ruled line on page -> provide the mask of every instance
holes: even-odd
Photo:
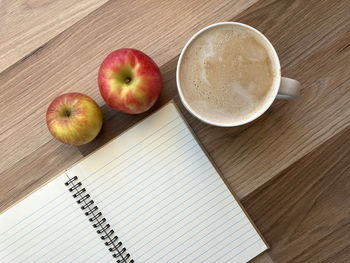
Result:
[[[136,143],[135,145],[127,149],[123,154],[125,154],[139,145],[143,142],[147,140],[152,136],[153,136],[158,132],[165,128],[170,124],[177,120],[180,120],[180,118],[181,117],[177,116],[167,123],[161,127],[157,129],[148,136],[141,141]],[[114,158],[103,166],[94,171],[85,177],[88,178],[92,176],[98,172],[100,170],[105,167],[114,162],[119,158],[122,156],[120,155]],[[165,135],[169,134],[169,132],[168,131],[157,137],[151,142],[150,143],[157,141],[157,140]],[[148,146],[147,144],[146,146],[142,148],[144,148]]]
[[[148,161],[150,161],[145,157],[150,156],[152,156],[152,152],[162,146],[162,144],[157,145],[150,150],[140,156],[136,155],[140,152],[145,149],[146,149],[151,146],[154,142],[159,142],[157,137],[156,139],[147,145],[147,148],[145,147],[141,148],[138,153],[134,153],[133,152],[134,156],[138,156],[138,159],[134,160],[130,163],[125,162],[130,160],[128,159],[126,160],[121,163],[119,162],[102,175],[96,176],[96,178],[101,179],[110,172],[111,172],[115,171],[113,170],[119,166],[117,165],[123,165],[125,166],[123,170],[124,170],[128,168],[136,163],[141,160]],[[111,174],[108,179],[105,179],[102,183],[98,184],[94,184],[96,181],[96,179],[86,184],[86,187],[92,186],[90,191],[93,191],[97,189],[103,189],[103,185],[109,182],[109,180],[114,179],[115,174]],[[172,138],[176,138],[176,136],[186,131],[185,128],[184,128],[179,131],[178,130],[176,134],[172,135]],[[107,166],[104,166],[99,169],[95,172],[97,172]],[[176,144],[178,142],[174,142],[171,146]],[[90,178],[88,177],[83,179],[85,182],[87,178]],[[183,139],[183,137],[182,136],[179,140]],[[187,136],[188,134],[184,135]],[[123,171],[118,171],[121,172]]]
[[[221,208],[216,210],[211,214],[206,217],[205,217],[195,226],[197,227],[202,226],[203,223],[208,223],[208,219],[210,219],[216,213],[221,211],[225,209],[225,207],[221,207]],[[166,232],[167,233],[166,238],[175,234],[176,230],[172,232],[168,231],[171,229],[180,222],[182,221],[181,219],[172,225],[169,225],[167,229],[162,232],[162,234]],[[218,204],[214,203],[213,205],[208,208],[203,212],[197,215],[194,219],[197,219],[204,215],[207,212],[214,209],[213,208]],[[183,234],[170,242],[170,244],[168,242],[167,246],[171,244],[175,242],[185,235],[194,230],[196,228],[193,228],[189,229]],[[161,247],[148,257],[146,260],[149,260],[162,251],[163,247]],[[220,198],[220,202],[224,202],[230,198],[226,196],[225,198],[221,199]],[[208,203],[214,199],[221,195],[217,195],[208,201]],[[149,251],[154,249],[155,245],[149,249]],[[165,240],[163,239],[157,244],[161,244],[161,242]],[[181,227],[185,226],[182,223]],[[156,238],[160,237],[159,236],[159,235],[155,237]],[[185,242],[182,239],[181,242]],[[197,241],[200,242],[199,238]],[[227,214],[223,214],[223,216],[225,215]],[[193,211],[196,212],[197,210]],[[203,228],[200,229],[203,230]],[[177,247],[173,248],[176,249],[176,248]],[[146,253],[148,252],[147,250]]]
[[[130,172],[127,173],[123,175],[124,179],[128,178],[129,180],[124,184],[120,184],[121,180],[112,183],[102,191],[100,192],[94,192],[94,190],[90,190],[91,193],[94,193],[95,196],[100,196],[101,192],[104,193],[111,189],[114,189],[114,187],[118,186],[118,189],[124,189],[129,185],[135,184],[135,180],[141,178],[141,182],[136,182],[139,183],[143,182],[149,179],[149,177],[145,177],[142,169],[141,171],[138,169],[143,168],[145,171],[145,163],[148,163],[153,160],[158,156],[169,150],[176,142],[174,144],[169,145],[166,149],[156,156],[152,158],[148,159],[144,162],[142,163]],[[166,167],[167,162],[172,162],[176,160],[177,158],[181,157],[181,155],[186,153],[194,147],[197,145],[193,145],[190,149],[186,150],[179,155],[180,156],[175,155],[177,151],[181,150],[183,148],[175,148],[175,150],[162,157],[162,158],[158,160],[154,163],[151,164],[157,166],[160,165],[158,171]],[[104,196],[103,195],[103,199],[108,199],[111,195],[116,193],[116,191],[114,191],[108,195]],[[168,161],[163,164],[161,163],[169,157],[176,157]],[[124,196],[122,195],[126,192],[119,192],[117,196]],[[183,137],[177,141],[178,142],[186,138],[188,136]],[[122,173],[120,172],[119,172],[115,174]],[[189,139],[188,141],[185,142],[189,142]],[[135,177],[133,176],[136,175]]]
[[[244,212],[240,211],[238,213],[228,218],[228,219],[221,223],[222,225],[226,225],[230,227],[224,229],[221,233],[223,233],[232,227],[233,225],[229,225],[229,223],[233,221],[235,218],[243,213]],[[206,237],[210,236],[218,230],[214,228],[213,229],[202,237],[202,239],[206,238]],[[185,252],[182,250],[176,254],[171,258],[167,261],[171,261],[171,260],[176,258],[177,257],[181,255],[179,254]],[[178,246],[173,249],[173,251],[177,249],[182,245],[188,240],[193,237],[190,237]],[[232,213],[232,210],[229,210],[225,215]],[[191,254],[194,254],[198,249],[191,251]],[[187,255],[183,257],[180,261],[187,257]],[[205,240],[206,244],[205,245],[209,242],[211,241],[209,240],[210,241]],[[235,225],[239,223],[240,222],[236,222],[233,224]],[[222,218],[224,218],[223,216]],[[214,239],[213,237],[212,239]]]

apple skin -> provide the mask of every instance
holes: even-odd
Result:
[[[88,96],[80,93],[67,93],[59,96],[51,102],[46,113],[46,118],[47,126],[52,135],[58,140],[66,144],[73,145],[82,145],[90,142],[97,136],[101,129],[103,121],[102,113],[97,103]]]
[[[118,111],[130,114],[138,114],[146,111],[153,106],[160,94],[162,83],[162,79],[160,71],[158,67],[152,59],[141,51],[134,49],[125,48],[114,51],[105,58],[100,67],[98,75],[98,83],[101,95],[107,104]]]

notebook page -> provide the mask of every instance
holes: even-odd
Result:
[[[174,105],[170,103],[93,154],[67,172],[71,176],[78,176],[115,231],[135,262],[246,262],[267,249],[265,244],[236,201],[182,119]],[[88,243],[85,248],[93,248]],[[91,252],[86,259],[93,254]]]
[[[113,258],[104,245],[84,214],[75,201],[68,189],[69,188],[63,184],[68,180],[67,175],[63,174],[35,192],[22,201],[0,215],[0,262],[10,262],[12,263],[21,262],[97,262],[97,258],[104,262],[113,262]],[[89,258],[89,261],[82,261],[81,258],[88,252],[93,252],[93,256]],[[89,251],[83,250],[88,240],[90,247]]]

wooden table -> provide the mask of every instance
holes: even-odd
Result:
[[[132,47],[142,50],[151,56],[160,67],[164,80],[162,94],[153,111],[173,98],[203,144],[215,161],[270,245],[273,249],[253,260],[258,262],[350,262],[350,21],[350,2],[329,0],[271,1],[256,0],[190,1],[186,0],[174,1],[40,0],[0,0],[0,114],[1,118],[0,137],[0,210],[4,209],[25,196],[61,171],[151,113],[151,111],[137,116],[125,116],[105,106],[97,88],[97,70],[104,57],[113,50],[123,47]],[[192,117],[182,106],[176,90],[175,69],[179,53],[190,36],[204,26],[220,21],[239,21],[257,28],[269,38],[280,56],[283,75],[300,80],[302,85],[301,96],[295,102],[278,101],[258,120],[238,128],[220,128],[207,125]],[[95,99],[102,108],[104,115],[104,127],[97,139],[89,145],[78,147],[66,146],[53,139],[45,125],[45,112],[50,102],[58,95],[70,91],[83,92]]]

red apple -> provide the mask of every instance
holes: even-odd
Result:
[[[93,140],[97,135],[101,129],[103,121],[102,113],[97,103],[88,96],[80,93],[66,93],[54,99],[48,108],[46,115],[47,126],[52,135],[61,142],[71,145],[83,145]]]
[[[154,105],[160,93],[162,81],[160,70],[153,60],[148,56],[139,50],[126,48],[117,50],[111,53],[105,58],[100,67],[98,77],[98,83],[101,94],[106,103],[113,108],[121,112],[132,114],[138,114],[146,111]]]

